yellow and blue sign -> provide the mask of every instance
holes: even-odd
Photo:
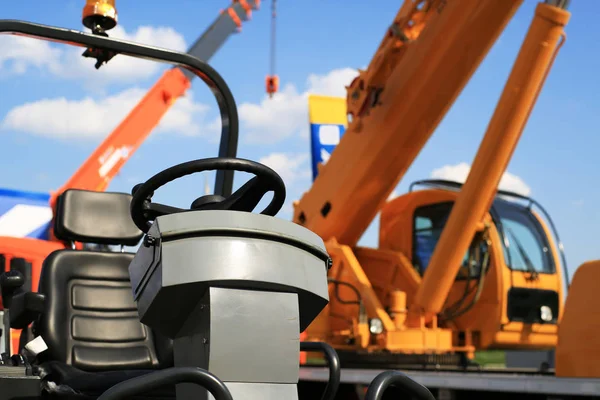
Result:
[[[346,98],[315,95],[309,95],[309,114],[312,164],[313,180],[317,177],[319,163],[325,164],[333,151],[341,139],[347,127],[346,102]]]

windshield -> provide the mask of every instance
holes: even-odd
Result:
[[[503,245],[503,251],[506,265],[513,270],[519,271],[541,273],[555,273],[555,266],[549,250],[548,241],[540,224],[529,209],[521,205],[501,199],[495,199],[492,211],[492,216],[500,234]],[[447,202],[417,208],[414,213],[413,264],[421,275],[425,272],[443,229],[448,219],[453,203]],[[467,276],[473,277],[479,275],[480,264],[476,263],[469,264],[468,252],[464,255],[461,271],[458,275],[458,280]]]
[[[528,208],[497,198],[493,206],[496,222],[503,238],[503,246],[505,262],[512,270],[542,273],[555,273],[555,266],[550,251],[548,241],[540,224]]]
[[[413,232],[414,230],[413,243],[413,264],[419,273],[423,275],[429,263],[434,250],[449,216],[453,203],[449,202],[420,207],[415,210]],[[480,263],[473,260],[469,261],[469,253],[467,250],[462,262],[462,267],[458,273],[457,280],[478,276],[481,267]]]

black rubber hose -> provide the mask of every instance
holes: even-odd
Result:
[[[144,375],[124,381],[112,387],[103,393],[97,400],[124,400],[128,399],[132,396],[140,395],[159,388],[163,386],[181,383],[193,383],[201,386],[207,389],[213,396],[217,400],[234,400],[228,389],[222,381],[214,375],[207,371],[200,368],[190,367],[173,367]]]
[[[321,342],[300,342],[300,351],[318,351],[324,354],[328,364],[329,372],[329,379],[321,400],[333,400],[335,397],[340,385],[341,377],[340,361],[337,352],[328,344]]]
[[[397,371],[388,371],[378,374],[369,386],[364,400],[381,400],[386,390],[391,386],[397,387],[399,389],[412,399],[419,400],[436,400],[432,393],[427,388],[411,379],[404,373]]]
[[[343,304],[355,304],[360,306],[362,303],[362,299],[361,295],[359,291],[355,286],[348,282],[342,281],[335,279],[328,279],[328,283],[333,283],[335,286],[335,291],[334,291],[337,301]],[[358,300],[352,301],[344,300],[340,298],[338,289],[340,285],[345,286],[351,289],[355,294]]]

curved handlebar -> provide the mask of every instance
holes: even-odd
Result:
[[[207,84],[215,97],[220,111],[222,128],[219,152],[219,157],[228,157],[235,158],[237,152],[239,124],[237,110],[234,98],[229,88],[221,76],[210,66],[204,62],[188,54],[158,48],[139,44],[124,40],[105,37],[73,30],[15,20],[0,20],[0,34],[12,34],[25,36],[82,47],[108,50],[115,53],[160,62],[172,64],[192,72]],[[232,194],[233,180],[233,171],[217,171],[214,193],[226,197]]]
[[[341,378],[341,373],[339,356],[332,346],[322,342],[300,342],[300,351],[318,351],[323,352],[327,361],[329,370],[329,379],[321,400],[332,400],[334,399],[340,384]]]
[[[396,371],[386,371],[376,376],[369,386],[364,400],[381,400],[385,392],[391,385],[401,390],[412,399],[421,400],[436,400],[432,393],[427,388],[416,382],[402,372]]]
[[[207,371],[200,368],[190,367],[174,367],[151,373],[127,380],[116,385],[104,392],[97,400],[124,400],[134,396],[142,394],[166,385],[181,383],[193,383],[205,387],[213,396],[217,400],[234,400],[228,389],[222,381],[214,375]]]

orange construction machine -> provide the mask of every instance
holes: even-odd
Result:
[[[498,193],[497,189],[554,59],[565,38],[564,29],[570,17],[565,0],[547,0],[538,4],[528,31],[464,185],[455,185],[444,181],[420,182],[424,190],[413,191],[388,202],[389,196],[434,131],[522,1],[518,0],[409,0],[403,4],[370,63],[347,89],[348,128],[325,164],[320,165],[312,187],[295,204],[294,221],[321,235],[334,262],[330,272],[330,304],[307,330],[307,340],[324,340],[338,348],[343,365],[468,365],[476,350],[493,348],[514,349],[557,349],[556,375],[600,377],[600,368],[596,362],[600,346],[594,330],[600,319],[575,318],[600,306],[590,282],[599,282],[598,262],[581,265],[567,294],[568,281],[561,249],[549,218],[533,200],[511,193]],[[379,247],[375,248],[358,247],[357,241],[380,211]]]

